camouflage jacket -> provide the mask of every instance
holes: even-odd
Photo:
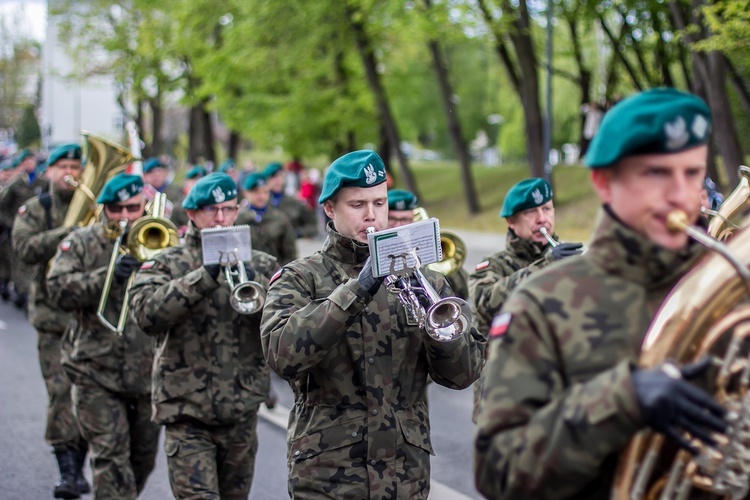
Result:
[[[268,205],[265,212],[259,220],[255,211],[249,205],[241,211],[235,223],[237,225],[245,224],[251,227],[251,239],[253,248],[274,256],[282,266],[297,259],[296,237],[293,226],[286,214],[270,205]]]
[[[241,315],[230,306],[230,290],[222,273],[215,281],[202,266],[201,232],[191,225],[183,245],[167,249],[143,264],[131,289],[131,315],[145,332],[157,337],[157,353],[154,367],[152,400],[155,421],[162,424],[175,422],[189,417],[210,425],[237,423],[256,410],[267,394],[270,381],[268,368],[262,353],[259,332],[261,314]],[[253,280],[265,286],[278,267],[275,258],[255,250],[250,265],[256,272]]]
[[[49,189],[49,181],[41,176],[37,175],[32,183],[29,185],[29,176],[25,172],[20,175],[16,176],[12,182],[4,189],[3,195],[0,199],[0,223],[10,229],[12,225],[19,208],[28,200],[33,197],[45,192]]]
[[[61,310],[50,301],[47,293],[46,274],[50,261],[54,256],[58,245],[73,229],[62,226],[67,210],[73,195],[73,191],[61,191],[52,189],[47,193],[30,199],[20,208],[14,222],[12,233],[13,246],[18,258],[28,265],[34,265],[29,306],[29,319],[33,326],[41,331],[63,334],[72,318],[72,314]],[[48,212],[41,200],[43,195],[50,207]]]
[[[463,267],[458,269],[454,272],[446,276],[448,282],[455,295],[456,296],[468,301],[469,299],[469,274]]]
[[[272,195],[270,204],[285,213],[291,222],[295,232],[298,237],[315,237],[318,233],[318,226],[316,213],[308,207],[305,203],[298,199],[284,194],[277,203]]]
[[[433,451],[430,439],[426,395],[428,374],[437,383],[453,389],[464,389],[476,380],[481,370],[483,340],[473,328],[452,343],[441,343],[430,338],[416,326],[408,322],[403,305],[382,285],[373,297],[355,280],[369,254],[368,247],[340,235],[329,224],[328,237],[322,251],[288,264],[272,282],[264,310],[261,331],[264,351],[271,368],[290,383],[295,395],[295,406],[290,417],[288,435],[288,459],[290,466],[290,490],[321,491],[335,488],[338,495],[360,497],[425,498],[429,491],[429,456]],[[426,270],[424,274],[442,297],[453,294],[442,275]],[[328,471],[344,470],[347,474],[334,484],[331,477],[320,477],[321,471],[313,471],[325,463]]]
[[[643,424],[631,380],[631,369],[639,357],[641,342],[656,312],[670,290],[705,251],[695,243],[680,252],[667,251],[624,226],[606,211],[601,215],[592,242],[586,254],[567,258],[532,276],[507,300],[501,315],[494,320],[487,347],[488,355],[475,446],[475,477],[478,490],[489,498],[608,498],[619,453]]]
[[[107,329],[98,319],[96,311],[103,288],[108,265],[115,242],[106,236],[101,222],[73,232],[60,243],[47,279],[50,297],[61,309],[74,312],[74,320],[68,341],[71,345],[65,349],[64,364],[67,373],[73,383],[80,384],[89,381],[100,385],[114,392],[130,394],[148,394],[151,388],[151,371],[153,359],[154,341],[139,329],[132,320],[127,320],[124,334],[119,335]],[[104,314],[111,323],[116,324],[119,317],[126,287],[113,280]]]
[[[545,266],[551,262],[545,256],[548,244],[544,245],[520,238],[510,228],[507,233],[505,250],[496,253],[484,259],[476,267],[469,277],[469,286],[474,315],[479,332],[486,337],[493,318],[500,310],[513,288],[532,272]]]

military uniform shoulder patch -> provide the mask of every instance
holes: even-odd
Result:
[[[23,215],[26,213],[27,209],[26,205],[25,204],[21,206],[20,206],[18,210],[18,215]]]
[[[278,278],[280,278],[284,269],[285,268],[280,268],[280,269],[275,272],[275,273],[271,278],[269,282],[269,286],[275,282]]]
[[[66,252],[71,248],[71,242],[72,241],[66,240],[61,243],[59,248],[60,248],[61,251]]]
[[[507,331],[512,318],[512,315],[509,313],[504,313],[497,316],[493,319],[489,333],[489,338],[497,338],[501,337],[505,335]]]
[[[489,266],[489,260],[486,260],[481,262],[476,266],[475,270],[478,271],[485,269]]]
[[[143,263],[140,268],[142,270],[146,270],[151,268],[155,265],[155,261],[154,260],[150,260]]]

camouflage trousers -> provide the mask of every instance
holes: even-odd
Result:
[[[47,414],[45,436],[45,441],[56,449],[64,449],[73,445],[78,446],[81,437],[74,412],[71,394],[72,390],[72,385],[61,364],[61,334],[57,333],[38,331],[38,352],[41,371],[45,384],[48,396]]]
[[[209,426],[193,420],[165,425],[165,450],[167,457],[169,476],[172,492],[176,499],[199,499],[206,500],[247,499],[252,485],[256,452],[258,447],[257,434],[257,412],[238,424],[219,426]]]
[[[11,270],[11,278],[14,284],[15,289],[20,293],[24,294],[28,294],[30,290],[31,277],[34,272],[34,268],[24,263],[12,251]]]
[[[149,475],[154,467],[158,445],[160,426],[150,420],[151,410],[150,395],[126,395],[115,393],[95,384],[77,385],[72,389],[76,412],[83,437],[88,441],[93,479],[94,499],[135,499],[142,490]]]
[[[0,279],[10,280],[11,276],[11,256],[13,252],[10,243],[8,239],[2,240],[6,237],[0,232]]]

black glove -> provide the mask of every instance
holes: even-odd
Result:
[[[413,273],[409,278],[409,283],[412,288],[415,288],[414,292],[425,311],[429,309],[432,304],[429,298],[424,291],[422,285]]]
[[[583,243],[562,243],[554,247],[551,247],[548,251],[552,260],[560,260],[570,256],[577,255],[583,253]]]
[[[375,294],[383,282],[384,281],[384,277],[377,278],[373,276],[372,269],[371,258],[368,257],[364,265],[357,278],[357,280],[363,288],[367,290],[371,295],[375,295]]]
[[[254,270],[249,263],[245,262],[244,261],[244,265],[247,277],[249,281],[255,281],[254,279],[256,274]]]
[[[117,258],[114,271],[114,276],[118,284],[121,284],[128,280],[131,274],[140,268],[142,263],[134,256],[127,254],[123,254]]]
[[[645,422],[655,430],[671,438],[680,446],[693,454],[698,452],[682,435],[680,431],[687,431],[691,436],[711,445],[716,444],[709,431],[725,433],[728,424],[724,421],[725,410],[709,394],[687,381],[695,378],[705,372],[711,365],[711,359],[707,357],[695,363],[678,370],[675,366],[635,371],[632,376],[634,390]]]
[[[220,273],[221,269],[222,266],[218,264],[209,264],[203,266],[209,275],[215,280],[217,280]]]

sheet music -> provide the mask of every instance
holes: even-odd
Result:
[[[237,261],[246,261],[251,259],[252,252],[250,226],[246,225],[238,225],[240,226],[218,227],[201,230],[202,242],[203,265],[207,265],[225,263],[230,253],[236,252]],[[222,252],[224,255],[224,262],[220,262]]]
[[[395,228],[383,230],[368,234],[368,241],[370,248],[370,253],[373,263],[373,275],[377,277],[391,275],[391,263],[394,259],[390,257],[395,256],[395,270],[403,270],[404,259],[400,256],[417,248],[417,255],[422,266],[440,261],[442,257],[440,239],[439,221],[434,217]],[[414,268],[415,262],[412,256],[405,255],[406,265]]]

